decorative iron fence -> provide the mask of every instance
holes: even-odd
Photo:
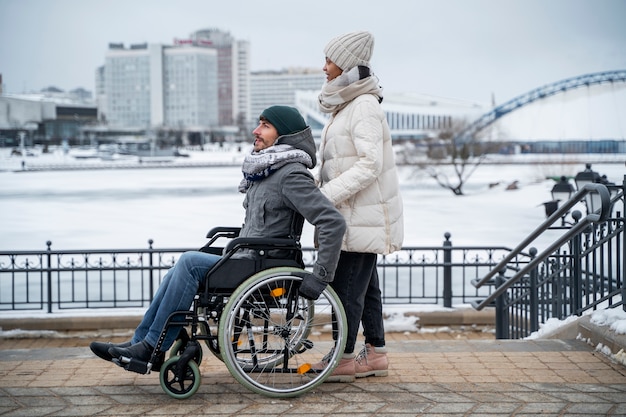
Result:
[[[579,316],[588,310],[624,305],[623,301],[625,289],[623,274],[623,258],[624,224],[623,219],[614,219],[604,223],[590,225],[588,229],[569,240],[542,261],[525,276],[509,288],[505,295],[496,298],[496,337],[515,339],[526,337],[539,329],[539,325],[552,318],[562,320],[573,315]],[[496,288],[508,280],[502,272],[494,281]],[[536,255],[536,251],[531,251],[531,255]]]
[[[174,264],[180,255],[190,249],[157,249],[153,247],[153,241],[149,241],[149,247],[144,249],[80,250],[53,250],[49,241],[45,251],[30,251],[0,252],[0,310],[52,312],[71,309],[107,309],[147,307],[164,275]],[[512,250],[506,247],[466,246],[453,246],[448,232],[442,246],[407,247],[391,255],[379,257],[378,265],[384,304],[437,304],[447,307],[457,304],[464,304],[489,295],[491,288],[476,289],[471,285],[471,281],[483,276]],[[317,253],[311,248],[303,248],[306,267],[311,269]],[[527,254],[518,254],[511,262],[520,267],[530,259]]]
[[[622,185],[588,184],[568,201],[531,235],[507,255],[497,266],[481,279],[473,283],[478,288],[493,287],[491,295],[480,301],[471,302],[477,309],[496,307],[496,339],[517,339],[526,337],[539,329],[539,325],[552,318],[560,320],[573,315],[581,316],[585,311],[621,306],[626,312],[626,273],[624,262],[626,251],[626,241],[624,207],[624,193],[626,182],[626,175]],[[520,268],[515,259],[515,254],[526,249],[528,243],[547,230],[561,229],[566,232],[541,253],[534,248],[527,249],[532,259]],[[599,210],[589,210],[586,217],[576,210],[572,214],[573,222],[565,225],[565,216],[573,205],[593,193],[599,196]],[[509,256],[513,262],[507,263]]]

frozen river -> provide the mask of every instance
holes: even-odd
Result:
[[[54,249],[95,249],[144,248],[152,238],[156,248],[187,248],[203,245],[205,232],[217,225],[239,226],[243,220],[242,195],[236,191],[241,175],[239,166],[227,167],[126,169],[24,172],[0,171],[0,250],[45,250],[46,241],[51,240]],[[514,246],[545,219],[542,203],[551,199],[550,191],[555,182],[544,178],[554,175],[573,175],[584,168],[584,164],[522,165],[482,165],[472,177],[465,188],[466,195],[459,197],[440,187],[430,178],[415,173],[414,168],[402,167],[400,173],[405,209],[405,246],[440,245],[445,232],[451,232],[454,245],[499,245]],[[594,164],[593,169],[606,176],[613,182],[620,183],[626,171],[623,163]],[[302,246],[312,247],[312,229],[306,226]],[[516,181],[517,190],[506,190],[507,186]]]

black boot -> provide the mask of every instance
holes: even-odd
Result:
[[[119,347],[113,346],[108,349],[108,353],[114,358],[118,358],[122,357],[132,358],[139,361],[145,362],[149,362],[153,352],[154,348],[150,346],[145,340],[138,343],[132,345],[128,347]]]
[[[97,356],[107,361],[111,361],[113,357],[109,354],[108,350],[113,347],[118,347],[125,348],[131,346],[131,342],[129,341],[119,344],[115,344],[108,342],[101,342],[95,341],[90,344],[90,348],[93,353]]]

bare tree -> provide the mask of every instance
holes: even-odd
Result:
[[[450,190],[457,196],[464,195],[463,187],[471,176],[485,160],[488,154],[497,150],[498,144],[480,139],[476,133],[468,135],[464,134],[468,125],[467,121],[453,120],[449,128],[442,130],[437,137],[429,141],[427,148],[427,159],[417,162],[418,169],[425,172],[442,187]]]

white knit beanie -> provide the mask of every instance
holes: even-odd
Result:
[[[333,38],[326,46],[324,50],[325,56],[345,72],[358,65],[370,66],[369,62],[372,54],[374,43],[374,38],[372,34],[366,31],[359,31],[346,34]]]

